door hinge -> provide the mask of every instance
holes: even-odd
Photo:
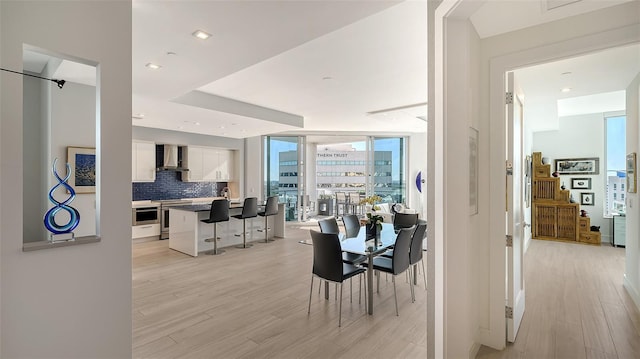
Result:
[[[506,235],[506,246],[509,247],[513,247],[513,236],[511,235]]]
[[[508,306],[505,306],[505,317],[508,319],[513,319],[513,308]]]
[[[505,101],[507,105],[513,104],[513,92],[506,92]]]
[[[506,175],[509,176],[513,175],[513,165],[511,161],[506,161]]]

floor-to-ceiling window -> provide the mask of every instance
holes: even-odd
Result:
[[[625,157],[626,149],[626,116],[615,116],[605,117],[606,149],[606,161],[605,165],[607,177],[606,180],[606,204],[604,207],[604,215],[609,216],[619,213],[625,213],[626,177]]]
[[[295,136],[276,137],[274,136],[264,136],[264,189],[265,197],[277,195],[280,203],[285,203],[285,218],[289,221],[296,219],[296,210],[298,199],[300,182],[299,178],[300,154],[299,137]]]
[[[405,138],[401,137],[391,137],[387,138],[373,137],[371,140],[372,169],[370,178],[372,179],[372,193],[381,196],[384,202],[393,203],[406,203],[406,180],[405,171],[406,167],[405,144]]]

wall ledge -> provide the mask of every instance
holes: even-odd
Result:
[[[83,244],[96,243],[101,241],[101,237],[95,235],[91,236],[87,236],[77,237],[73,240],[61,241],[42,241],[23,243],[23,252],[35,251],[36,250],[49,249],[62,247],[79,245]]]

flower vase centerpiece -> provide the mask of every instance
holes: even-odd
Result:
[[[370,207],[366,214],[367,220],[366,229],[367,239],[375,238],[379,238],[382,229],[382,225],[384,218],[380,215],[375,212],[381,208],[376,205],[383,199],[377,195],[373,195],[360,201],[360,205],[364,205],[368,208]]]

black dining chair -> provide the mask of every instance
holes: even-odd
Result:
[[[244,200],[241,214],[232,216],[234,218],[243,220],[243,234],[235,234],[236,237],[242,235],[243,239],[243,244],[235,247],[240,248],[249,248],[253,245],[246,243],[246,233],[247,235],[246,226],[246,219],[249,219],[257,217],[257,197],[249,197]]]
[[[413,275],[413,279],[411,282],[411,286],[416,282],[417,270],[417,263],[421,261],[425,288],[425,290],[427,289],[426,274],[423,258],[423,241],[426,237],[427,223],[425,220],[420,219],[413,234],[411,241],[409,253],[411,271]],[[412,293],[413,296],[412,299],[415,303],[415,289]]]
[[[217,240],[219,239],[217,236],[217,223],[222,222],[229,221],[229,201],[226,199],[220,199],[212,201],[209,218],[201,220],[201,222],[209,224],[213,223],[214,227],[213,237],[205,239],[205,242],[213,242],[214,246],[213,251],[207,253],[209,254],[216,255],[224,253],[225,251],[217,248]]]
[[[348,239],[349,238],[357,237],[358,234],[360,229],[360,222],[358,216],[354,214],[350,214],[348,215],[344,215],[342,218],[343,223],[345,228],[345,235]]]
[[[409,251],[412,237],[415,227],[403,228],[399,232],[396,239],[393,257],[391,258],[380,256],[373,258],[373,269],[377,271],[392,274],[392,280],[394,288],[394,295],[396,310],[396,315],[399,315],[397,300],[396,284],[395,277],[400,274],[404,273],[408,269],[410,264]],[[412,298],[413,298],[413,287],[411,284],[410,286]]]
[[[258,213],[259,216],[263,216],[265,219],[265,224],[264,228],[258,231],[265,231],[265,243],[268,243],[270,241],[268,237],[268,232],[270,229],[268,226],[268,216],[278,215],[278,204],[279,200],[278,196],[272,196],[267,198],[264,210]]]
[[[318,224],[322,233],[330,233],[339,234],[340,232],[339,227],[337,221],[335,217],[330,217],[318,221]]]
[[[342,252],[339,238],[337,233],[321,233],[310,229],[310,233],[313,244],[313,264],[309,299],[308,310],[308,314],[310,314],[311,300],[312,296],[314,275],[328,282],[333,282],[340,285],[339,312],[339,328],[341,325],[342,289],[342,285],[345,280],[367,272],[364,268],[342,262]]]
[[[403,228],[408,228],[413,226],[417,224],[418,218],[418,213],[395,213],[393,217],[393,221],[394,229],[397,230]]]
[[[318,221],[321,233],[337,234],[341,233],[338,224],[338,223],[335,217],[332,217],[324,219]],[[343,262],[351,264],[357,264],[362,262],[366,260],[366,256],[353,253],[349,253],[345,252],[343,255]],[[358,223],[358,228],[353,237],[357,236],[359,229],[359,221]],[[346,236],[349,237],[349,234]],[[343,218],[344,221],[344,215]]]

